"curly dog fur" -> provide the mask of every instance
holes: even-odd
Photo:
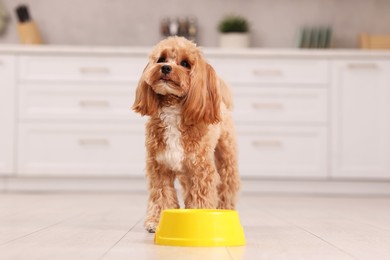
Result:
[[[142,75],[137,88],[133,109],[140,114],[149,116],[146,128],[146,145],[147,153],[146,172],[148,180],[149,196],[145,228],[150,232],[154,232],[158,224],[161,211],[165,209],[179,208],[179,202],[174,184],[176,177],[182,185],[185,208],[234,209],[240,184],[237,166],[236,145],[233,121],[231,116],[232,100],[228,87],[217,75],[213,68],[206,62],[200,49],[193,43],[181,37],[170,37],[156,45],[149,57],[149,62]]]

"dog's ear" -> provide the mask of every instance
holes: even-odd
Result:
[[[159,104],[159,100],[156,94],[152,89],[151,86],[146,83],[145,78],[145,72],[149,65],[149,63],[145,68],[137,86],[135,100],[133,105],[132,108],[135,112],[139,113],[142,115],[148,115],[150,116],[156,114],[158,110]]]
[[[184,123],[189,124],[195,124],[200,123],[213,124],[221,121],[220,108],[221,100],[218,76],[211,66],[201,58],[191,67],[190,80],[190,87],[187,95],[183,102],[183,111],[182,109]]]

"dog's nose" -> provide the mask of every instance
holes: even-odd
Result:
[[[172,71],[172,67],[168,65],[163,65],[161,68],[162,73],[166,75],[170,73]]]

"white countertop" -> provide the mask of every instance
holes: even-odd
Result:
[[[255,58],[259,57],[268,58],[295,58],[317,58],[321,57],[326,58],[377,58],[390,59],[390,50],[372,50],[350,49],[273,49],[259,48],[237,49],[206,48],[202,48],[207,58],[208,57],[238,57]],[[0,45],[0,54],[54,54],[59,55],[63,54],[92,55],[117,55],[121,56],[126,55],[146,56],[151,51],[152,47],[136,47],[114,46],[72,46],[50,45],[21,45],[17,44],[13,45],[4,45]]]

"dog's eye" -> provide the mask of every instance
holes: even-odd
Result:
[[[181,61],[180,65],[186,68],[190,69],[191,67],[189,63],[187,62],[189,61],[184,60],[182,61]]]
[[[166,62],[166,58],[164,57],[160,57],[157,62],[158,63],[162,63]]]

